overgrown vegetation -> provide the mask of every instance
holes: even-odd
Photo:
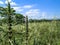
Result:
[[[9,41],[8,35],[9,31],[8,33],[9,29],[8,30],[9,26],[8,24],[9,24],[13,24],[9,27],[11,27],[12,35],[11,37],[13,38],[11,40],[13,44],[11,45],[26,45],[26,38],[27,36],[26,35],[28,32],[28,38],[27,42],[28,40],[28,45],[60,45],[60,20],[29,20],[28,25],[28,30],[26,34],[26,26],[27,27],[25,23],[25,18],[24,20],[25,17],[21,14],[16,13],[14,9],[13,8],[9,8],[10,10],[11,11],[10,14],[9,13],[7,10],[8,10],[8,8],[0,7],[0,16],[1,14],[0,23],[0,45],[10,45],[8,41]],[[10,19],[13,19],[9,21],[12,21],[9,23],[8,23],[9,19],[8,21],[8,17],[10,15],[12,16],[11,17]],[[9,14],[9,15],[8,14],[7,16],[7,12]],[[8,6],[9,6],[9,5],[8,4]],[[2,17],[3,17],[3,18],[2,19]]]
[[[34,23],[36,22],[30,23],[29,24],[29,29],[28,27],[29,31],[28,34],[29,32],[28,43],[30,45],[60,45],[60,35],[59,37],[60,33],[60,21],[53,21],[51,22],[40,22]],[[13,25],[12,27],[13,37],[13,41],[15,37],[15,41],[16,45],[25,45],[26,39],[25,41],[26,35],[25,36],[26,31],[25,28],[26,30],[25,24],[22,25],[20,24],[17,25]],[[4,30],[4,32],[2,31],[0,31],[0,37],[1,35],[0,40],[1,41],[0,44],[2,45],[2,43],[7,42],[8,44],[7,40],[8,42],[7,38],[7,34],[5,39],[5,37],[2,37],[6,34],[4,33],[8,31],[8,27],[7,24],[3,24],[5,25],[0,26],[0,30]],[[14,34],[18,32],[20,34]],[[6,45],[7,45],[7,44],[6,43]]]

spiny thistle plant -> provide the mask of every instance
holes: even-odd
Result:
[[[12,31],[12,21],[11,17],[12,19],[11,15],[12,17],[12,12],[10,4],[11,3],[7,0],[8,4],[7,5],[7,9],[3,8],[2,9],[2,10],[8,12],[6,13],[5,12],[0,14],[5,14],[7,17],[8,15],[8,31],[0,30],[3,31],[5,33],[6,33],[4,37],[9,37],[8,38],[9,42],[8,40],[9,44],[10,45],[14,45],[15,41],[15,37],[12,41],[12,36],[13,34],[12,33],[14,32],[14,34],[21,34],[21,33],[16,32]],[[6,10],[3,10],[4,9]],[[13,11],[14,13],[14,10]],[[8,35],[9,36],[7,36],[7,35]],[[13,42],[14,42],[14,43],[13,44]],[[5,44],[4,43],[4,45],[5,45]]]
[[[8,36],[9,40],[10,45],[12,45],[11,38],[12,40],[12,29],[11,26],[12,26],[11,22],[12,24],[11,19],[11,11],[10,2],[7,0],[8,4],[8,15],[7,13],[8,17],[8,23],[9,29],[8,27],[9,31],[8,34],[9,38]]]
[[[10,45],[14,45],[15,43],[15,37],[13,41],[12,38],[13,35],[12,32],[13,34],[12,29],[12,22],[11,15],[12,17],[11,10],[10,2],[7,0],[8,2],[8,24],[9,28],[7,29],[9,29],[8,34],[9,38],[8,36]],[[14,32],[14,34],[20,34],[22,33]],[[13,44],[13,42],[14,42],[14,43]]]

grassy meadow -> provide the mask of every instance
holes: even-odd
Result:
[[[53,21],[49,22],[36,22],[28,23],[28,45],[60,45],[60,21]],[[12,28],[12,33],[13,31],[12,36],[13,34],[12,38],[13,44],[20,45],[27,45],[25,44],[26,42],[26,25],[24,24],[19,24],[17,25],[13,25]],[[8,28],[7,24],[2,24],[2,26],[0,26],[0,45],[9,45],[8,42]]]

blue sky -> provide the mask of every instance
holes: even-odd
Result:
[[[9,0],[11,4],[11,8],[12,7],[17,11],[15,12],[20,13],[24,15],[25,17],[27,14],[29,18],[38,19],[44,19],[42,18],[50,19],[55,18],[53,17],[60,18],[60,0]],[[6,6],[7,2],[6,0],[0,0],[0,6],[4,6],[2,7]]]

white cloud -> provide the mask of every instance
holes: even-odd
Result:
[[[11,5],[12,6],[18,5],[16,3],[11,0],[9,0],[9,1]],[[6,5],[8,3],[7,0],[5,2]]]
[[[20,12],[24,10],[20,8],[22,7],[14,7],[13,7],[15,11],[16,9],[16,12]]]
[[[30,5],[24,5],[23,8],[32,8],[34,6]]]
[[[4,4],[1,0],[0,3],[0,4]]]
[[[10,3],[12,6],[17,5],[15,2],[12,2]]]
[[[46,18],[47,13],[46,12],[42,12],[42,16],[41,14],[42,18]]]
[[[24,11],[29,9],[32,8],[32,5],[22,5],[24,6],[12,7],[17,11],[15,12],[19,12]],[[28,8],[28,9],[27,9],[27,8]]]
[[[38,9],[31,9],[25,13],[27,14],[25,15],[36,15],[40,13]]]
[[[12,7],[16,10],[17,10],[21,8],[22,7]]]
[[[8,0],[10,2],[12,2],[12,0]],[[7,2],[7,0],[5,2],[6,4]]]
[[[29,18],[38,18],[38,17],[40,14],[40,10],[38,9],[30,9],[29,11],[25,12],[24,16],[27,15],[28,15]]]
[[[11,2],[11,0],[6,1],[8,0],[5,1],[6,4],[9,2],[7,1]]]
[[[42,12],[41,18],[44,19],[53,19],[54,15],[53,17],[53,14],[45,12]]]
[[[27,15],[28,15],[29,19],[31,18],[32,19],[48,19],[52,17],[53,16],[48,15],[50,16],[48,16],[47,12],[41,12],[40,9],[30,9],[29,11],[25,12],[24,16]]]
[[[13,0],[8,0],[10,2]]]
[[[15,12],[21,13],[19,12],[24,12],[20,14],[23,14],[24,16],[28,15],[29,18],[34,18],[32,19],[36,18],[34,19],[40,19],[47,18],[47,12],[41,12],[40,9],[31,9],[33,8],[29,9],[26,9],[26,12],[24,7],[23,9],[22,7],[24,6],[19,6],[21,7],[12,7],[17,11]]]

